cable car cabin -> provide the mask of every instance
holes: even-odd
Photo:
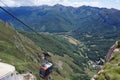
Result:
[[[40,73],[39,71],[40,76],[44,79],[46,79],[53,70],[53,64],[49,62],[47,62],[43,64],[40,68]]]

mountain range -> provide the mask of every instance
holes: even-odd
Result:
[[[104,33],[111,32],[111,29],[114,33],[115,32],[119,30],[120,22],[120,20],[118,16],[120,16],[120,11],[115,9],[97,8],[98,7],[82,6],[77,8],[71,7],[67,7],[62,5],[56,4],[58,5],[51,6],[47,6],[29,7],[19,7],[5,8],[17,17],[23,21],[27,24],[28,24],[37,31],[44,32],[66,32],[70,31],[74,32],[78,34],[86,32],[89,33],[96,34],[100,33],[100,34],[104,32]],[[15,28],[18,29],[22,29],[26,30],[26,28],[21,25],[16,21],[8,15],[1,11],[0,12],[0,19],[2,19],[6,21],[9,21],[13,23]]]
[[[47,50],[48,52],[52,53],[52,57],[55,61],[54,63],[56,67],[53,76],[54,79],[65,80],[89,80],[92,75],[93,75],[94,71],[92,73],[91,65],[89,65],[89,61],[93,61],[96,62],[102,59],[104,59],[108,51],[109,47],[113,45],[115,41],[119,39],[120,29],[120,10],[114,9],[100,8],[87,6],[83,6],[76,8],[69,6],[67,7],[62,5],[56,4],[58,5],[50,6],[46,6],[48,5],[42,6],[20,7],[10,7],[12,8],[4,7],[4,8],[13,14],[27,24],[41,35],[39,36],[37,35],[24,26],[18,22],[13,18],[1,10],[0,11],[0,19],[4,21],[4,22],[0,21],[0,38],[0,59],[2,59],[4,63],[5,62],[9,63],[15,65],[18,71],[21,72],[28,71],[26,70],[32,68],[32,71],[38,72],[38,69],[34,69],[38,66],[42,64],[39,57],[42,55],[43,49]],[[18,61],[14,64],[13,64],[14,60],[13,59],[17,60]],[[63,64],[62,68],[61,68],[60,64]],[[36,66],[31,66],[31,64],[35,65]],[[18,58],[14,57],[18,55]],[[67,71],[70,74],[66,74]],[[11,27],[13,25],[14,29]]]
[[[7,8],[6,6],[6,9],[24,22],[29,25],[38,32],[45,32],[61,34],[65,35],[69,35],[75,38],[81,42],[82,41],[87,47],[84,53],[87,53],[88,57],[92,60],[99,60],[99,58],[104,58],[105,54],[106,56],[107,51],[109,48],[119,37],[120,31],[119,33],[120,25],[120,20],[119,15],[120,17],[120,11],[116,9],[98,8],[97,7],[83,6],[76,8],[69,6],[68,7],[58,4],[57,5],[51,6],[46,6],[48,5],[43,6],[39,6],[35,7],[36,6],[28,7],[17,7]],[[0,19],[4,20],[5,21],[13,23],[15,29],[18,30],[31,31],[25,27],[18,22],[10,16],[1,10],[0,11]]]

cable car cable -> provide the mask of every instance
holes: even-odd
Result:
[[[22,24],[26,27],[28,28],[35,33],[40,36],[41,36],[41,35],[28,25],[23,22],[23,21],[19,19],[11,13],[5,9],[1,6],[0,7],[1,9],[9,15]]]
[[[9,15],[13,17],[13,18],[19,22],[32,31],[39,36],[40,36],[45,39],[47,39],[43,36],[45,35],[40,35],[37,31],[32,28],[30,28],[32,27],[28,25],[21,20],[15,16],[10,12],[1,6],[0,7],[3,11],[4,11]],[[10,8],[9,6],[2,1],[0,0],[1,3],[7,7]]]
[[[7,5],[1,0],[0,1],[1,3],[7,7],[9,6]]]
[[[42,35],[41,35],[28,25],[26,24],[21,20],[15,16],[7,10],[5,9],[1,6],[0,5],[0,9],[1,9],[9,15],[22,24],[26,27],[30,29],[30,30],[34,32],[38,35],[44,38]],[[3,4],[6,6],[7,6],[4,2]],[[53,66],[52,64],[51,68]]]
[[[29,27],[29,29],[33,31],[34,33],[34,30],[30,29],[31,27],[26,24],[22,21],[16,17],[11,13],[1,6],[0,7],[1,9],[11,16],[18,21],[24,25],[24,26]],[[7,7],[9,6],[7,5],[1,0],[0,1],[1,3]]]

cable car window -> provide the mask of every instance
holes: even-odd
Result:
[[[42,69],[40,69],[40,75],[43,76],[44,76],[44,70]]]
[[[45,73],[45,77],[46,76],[50,74],[50,68],[48,68]]]
[[[52,66],[46,70],[45,75],[45,76],[49,75],[52,71],[53,70],[53,66]]]
[[[53,64],[50,68],[50,72],[53,71]]]

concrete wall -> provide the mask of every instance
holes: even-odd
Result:
[[[12,73],[8,74],[1,79],[0,80],[18,80],[16,78],[16,74],[15,73]]]

